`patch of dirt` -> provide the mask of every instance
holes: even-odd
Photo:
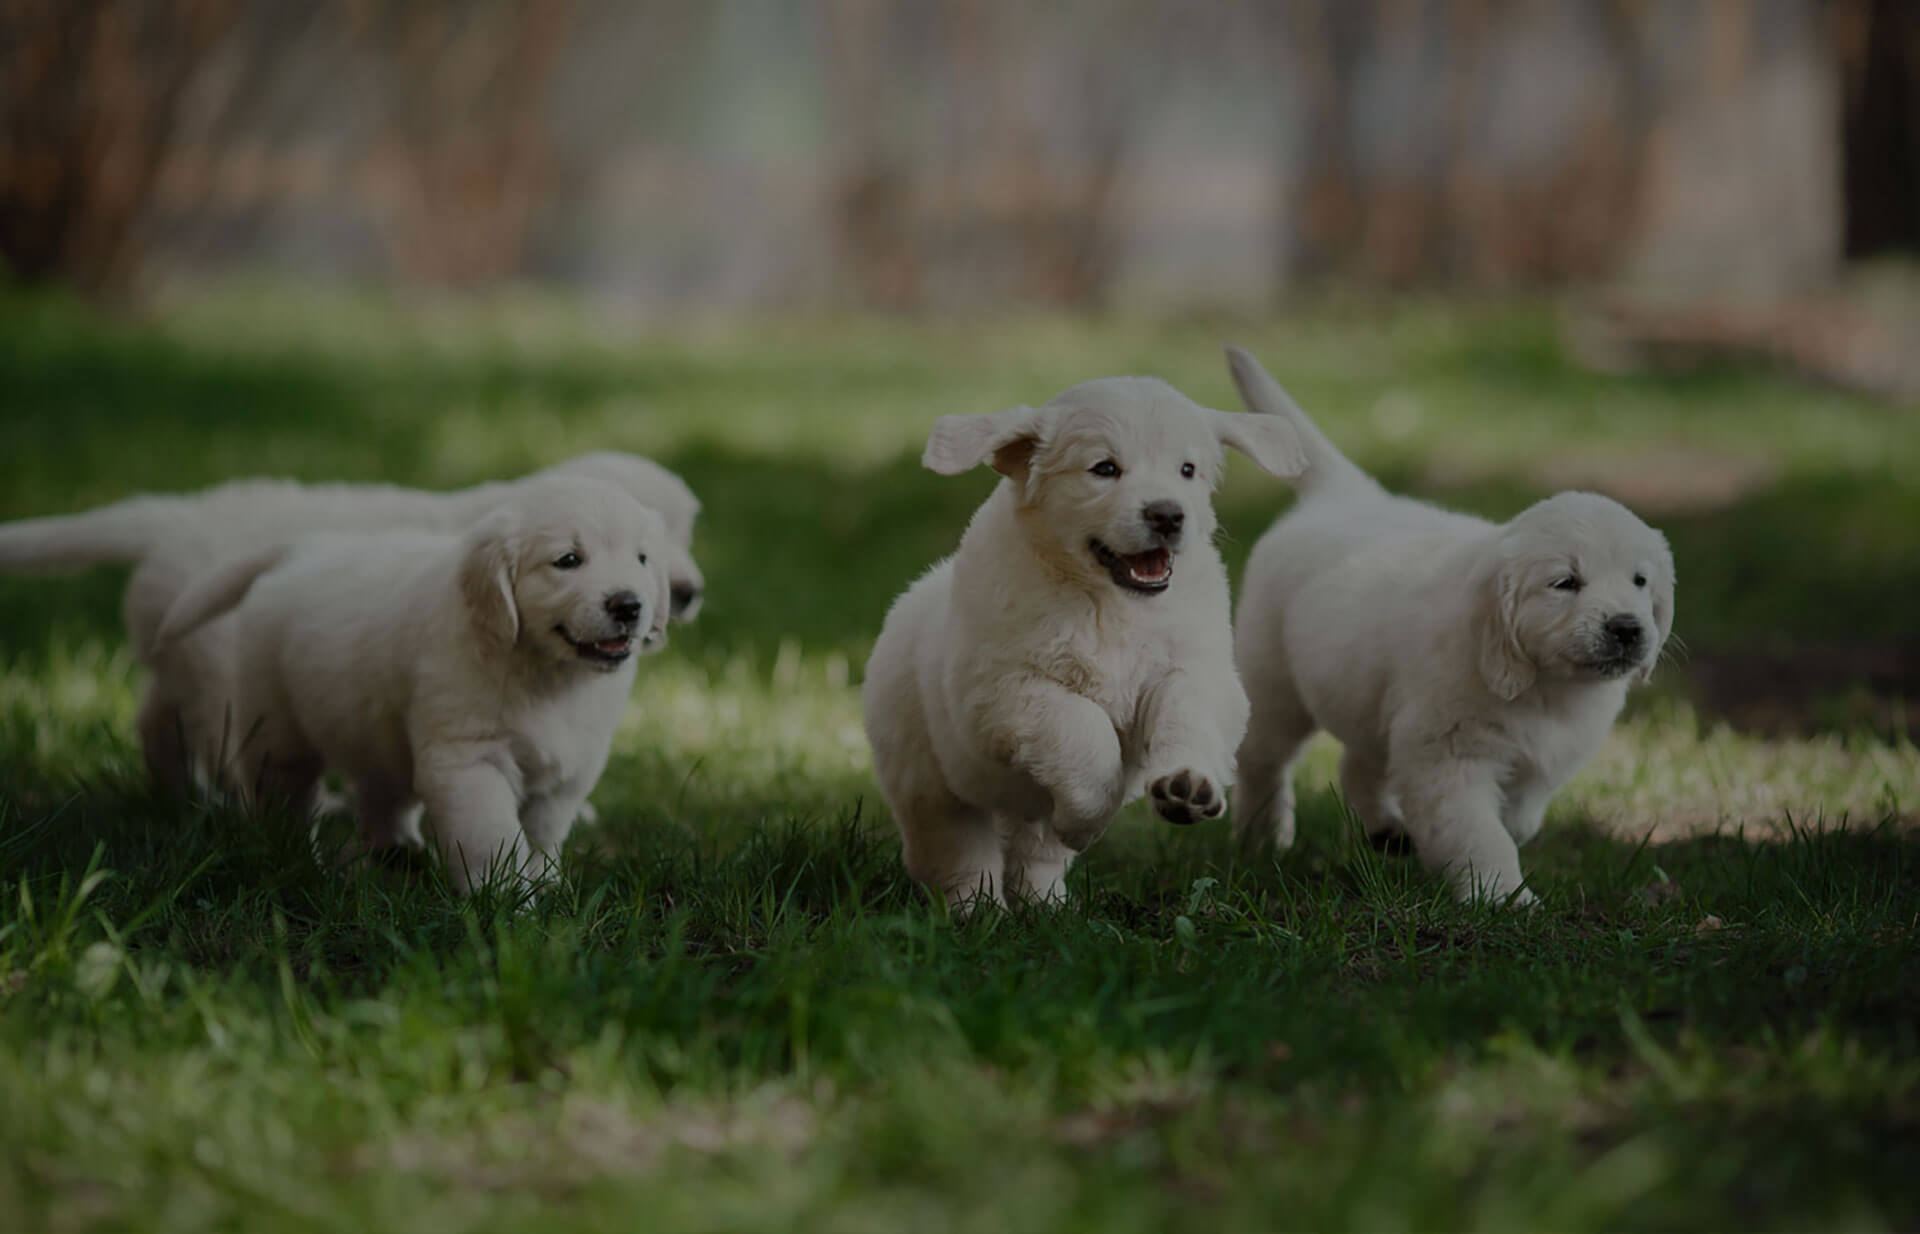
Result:
[[[1820,732],[1856,732],[1864,729],[1888,738],[1903,734],[1908,741],[1920,740],[1920,643],[1795,648],[1791,653],[1753,652],[1699,652],[1687,664],[1690,694],[1697,709],[1742,731],[1769,737],[1798,737]]]

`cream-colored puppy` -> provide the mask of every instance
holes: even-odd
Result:
[[[674,617],[685,622],[697,613],[705,584],[688,550],[700,503],[677,474],[645,458],[611,451],[578,456],[521,480],[484,484],[456,492],[436,493],[379,485],[308,485],[282,480],[243,480],[188,495],[136,497],[80,514],[29,519],[0,525],[0,570],[69,569],[102,564],[134,565],[123,607],[134,651],[151,673],[137,721],[148,766],[159,786],[178,793],[196,772],[213,773],[234,744],[231,624],[216,620],[159,655],[155,643],[161,620],[187,585],[221,563],[252,556],[309,533],[400,530],[459,531],[530,485],[555,476],[590,476],[615,485],[660,514],[669,538],[659,555],[672,579]]]
[[[1595,752],[1621,708],[1630,682],[1649,676],[1674,620],[1674,564],[1665,539],[1622,506],[1600,495],[1570,492],[1547,498],[1500,526],[1389,494],[1340,453],[1247,352],[1229,347],[1229,365],[1248,408],[1291,418],[1308,453],[1298,503],[1253,549],[1236,618],[1236,658],[1252,704],[1252,720],[1240,750],[1238,831],[1289,846],[1294,837],[1293,765],[1311,733],[1324,727],[1344,744],[1340,782],[1349,803],[1375,838],[1404,832],[1427,867],[1446,873],[1460,897],[1533,898],[1523,887],[1517,847],[1536,835],[1551,795]]]
[[[664,646],[671,594],[664,558],[673,543],[659,515],[604,481],[549,477],[526,485],[459,536],[419,531],[313,535],[219,567],[184,589],[155,635],[160,650],[231,609],[236,657],[236,770],[257,792],[304,808],[327,767],[342,773],[354,795],[363,840],[369,849],[416,842],[413,807],[422,804],[456,887],[468,891],[494,864],[511,873],[537,873],[554,860],[579,809],[602,772],[634,679],[634,651]]]
[[[1215,546],[1211,493],[1223,470],[1222,443],[1238,448],[1277,476],[1297,472],[1301,456],[1288,420],[1206,410],[1154,378],[1109,378],[1076,385],[1040,408],[939,418],[922,459],[934,472],[954,476],[986,461],[1004,477],[970,523],[956,553],[913,584],[891,609],[866,671],[863,705],[879,783],[903,837],[906,869],[962,907],[974,897],[1052,899],[1063,897],[1069,861],[1100,837],[1121,805],[1147,791],[1160,815],[1179,824],[1220,816],[1248,706],[1231,663],[1228,582]]]

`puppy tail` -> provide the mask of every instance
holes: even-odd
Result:
[[[1374,480],[1344,455],[1252,355],[1243,348],[1228,343],[1225,350],[1231,374],[1248,412],[1284,416],[1293,424],[1308,462],[1306,470],[1292,481],[1303,496],[1316,492],[1378,487]]]
[[[166,612],[154,640],[154,654],[161,654],[204,625],[232,610],[242,601],[256,580],[280,563],[290,551],[290,545],[283,544],[253,555],[232,560],[199,575],[178,595]]]
[[[133,564],[142,560],[167,522],[171,504],[168,498],[140,497],[82,513],[26,519],[0,524],[0,571],[67,570],[106,564]]]

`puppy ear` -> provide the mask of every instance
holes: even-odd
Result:
[[[1635,674],[1635,682],[1645,684],[1651,680],[1662,650],[1671,632],[1675,610],[1676,571],[1672,554],[1665,536],[1655,530],[1654,534],[1659,546],[1655,575],[1650,582],[1653,592],[1653,612],[1657,636],[1653,656],[1644,667]]]
[[[660,565],[649,569],[652,585],[651,616],[648,629],[640,638],[641,652],[648,654],[664,649],[668,642],[668,626],[672,616],[671,577],[665,561],[672,559],[669,554]]]
[[[1019,481],[1025,477],[1039,438],[1040,414],[1031,407],[1022,406],[996,413],[977,415],[947,415],[936,419],[921,460],[926,468],[942,475],[959,475],[988,460],[995,471]]]
[[[1533,685],[1536,675],[1536,668],[1519,641],[1518,614],[1520,598],[1520,573],[1502,560],[1477,590],[1480,597],[1479,670],[1488,689],[1503,700],[1512,701]]]
[[[1288,418],[1280,415],[1235,413],[1206,409],[1218,439],[1225,445],[1243,453],[1269,474],[1282,478],[1298,477],[1307,469],[1308,461],[1298,431]]]
[[[513,521],[503,509],[488,516],[468,532],[459,572],[461,590],[476,627],[484,636],[511,647],[518,639],[519,617],[514,592],[517,551]]]

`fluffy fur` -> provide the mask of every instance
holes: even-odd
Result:
[[[672,541],[659,515],[611,485],[585,478],[550,478],[523,486],[459,537],[422,530],[309,536],[221,566],[184,588],[155,635],[158,651],[229,612],[237,672],[235,768],[254,794],[308,807],[325,768],[337,770],[352,787],[363,842],[371,848],[418,843],[416,805],[422,805],[456,887],[465,892],[495,866],[516,874],[536,874],[553,860],[602,769],[633,682],[635,649],[663,646],[670,602],[666,557]]]
[[[124,598],[124,617],[135,652],[151,673],[137,719],[145,757],[157,784],[170,791],[183,791],[194,772],[216,769],[234,741],[231,625],[216,620],[159,655],[155,641],[162,618],[189,583],[220,564],[270,551],[303,534],[320,531],[459,531],[536,482],[555,476],[589,476],[613,485],[660,514],[669,540],[660,553],[672,580],[675,619],[692,620],[702,600],[703,579],[688,550],[700,504],[678,475],[643,457],[602,451],[574,458],[519,481],[490,483],[455,492],[435,493],[378,485],[306,485],[284,480],[244,480],[189,495],[137,497],[81,514],[30,519],[0,525],[0,571],[71,569],[100,564],[123,564],[135,567]]]
[[[1287,847],[1294,837],[1293,765],[1310,734],[1323,727],[1344,743],[1340,780],[1349,803],[1375,838],[1405,833],[1427,867],[1446,873],[1460,897],[1527,898],[1516,848],[1536,835],[1551,795],[1595,752],[1623,704],[1630,682],[1650,675],[1674,619],[1674,564],[1664,538],[1615,501],[1589,493],[1559,493],[1499,525],[1388,494],[1337,450],[1248,353],[1229,347],[1229,365],[1248,409],[1287,416],[1298,429],[1309,457],[1297,505],[1265,534],[1252,553],[1236,619],[1236,658],[1253,706],[1250,726],[1239,752],[1239,831]]]
[[[902,834],[908,872],[962,907],[974,897],[1060,899],[1071,858],[1099,838],[1122,803],[1147,791],[1161,816],[1182,824],[1221,815],[1248,706],[1231,663],[1227,577],[1211,541],[1215,525],[1210,499],[1223,467],[1222,444],[1235,446],[1275,475],[1293,474],[1302,460],[1286,419],[1230,414],[1198,407],[1160,380],[1112,377],[1075,386],[1042,407],[937,420],[922,461],[937,473],[954,476],[986,461],[1004,477],[970,523],[955,554],[917,581],[891,609],[866,671],[863,707],[879,783]]]

